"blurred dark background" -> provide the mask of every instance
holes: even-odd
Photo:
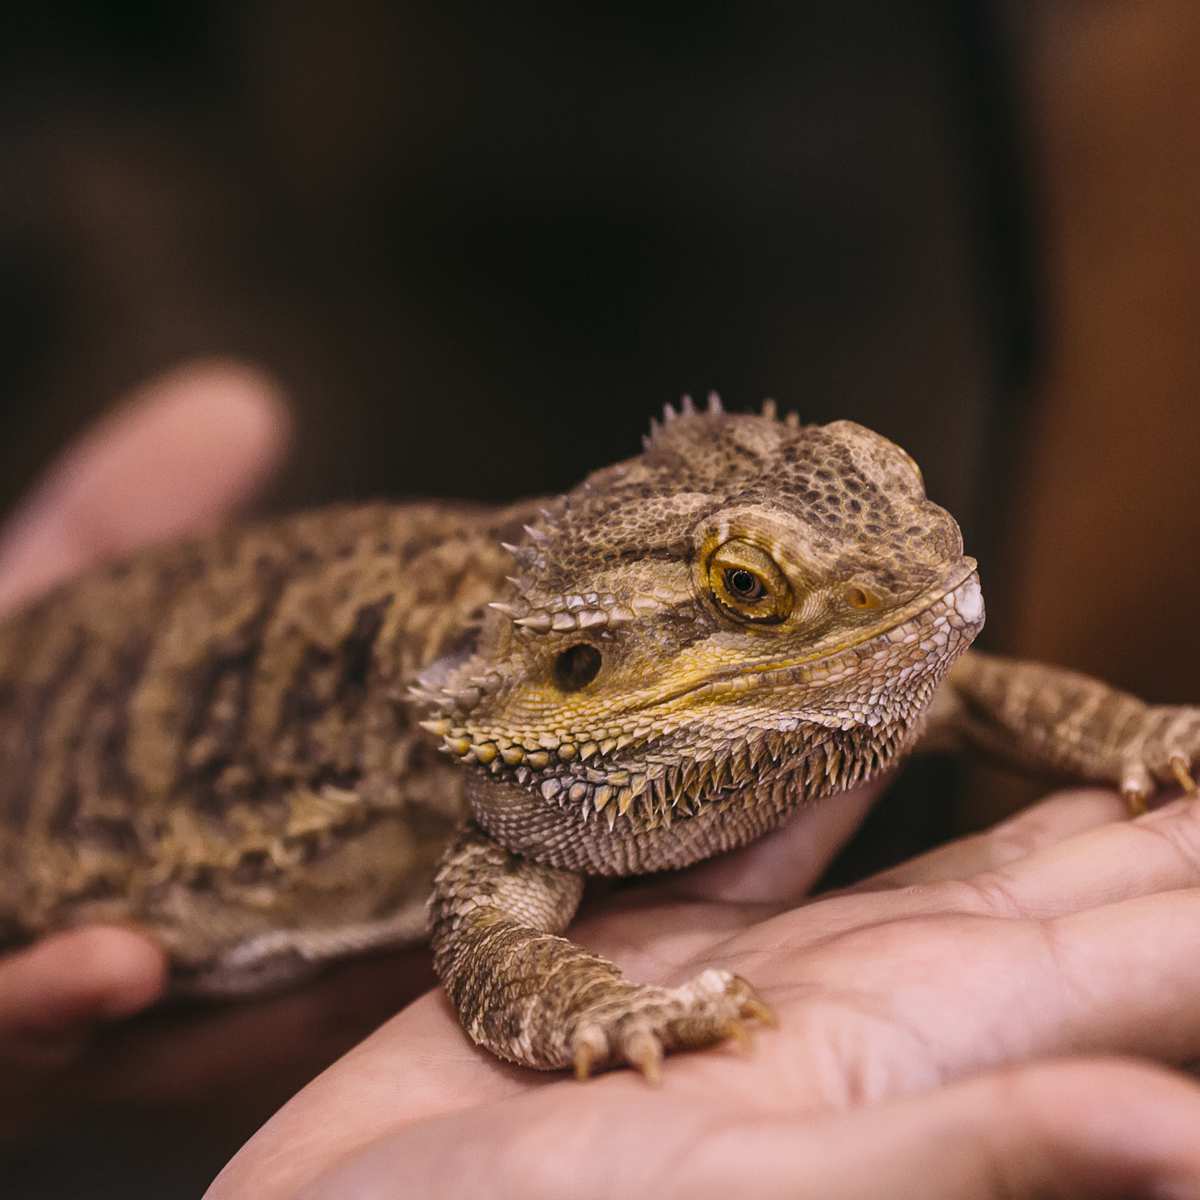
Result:
[[[1200,7],[1187,0],[737,6],[657,3],[568,6],[242,0],[75,3],[10,18],[0,44],[0,381],[0,503],[10,505],[69,438],[146,377],[198,355],[240,356],[281,380],[298,418],[295,452],[269,503],[286,508],[350,496],[466,495],[498,499],[567,487],[589,469],[635,452],[649,415],[682,391],[720,390],[732,408],[773,396],[811,422],[851,416],[899,440],[923,465],[931,494],[955,512],[984,571],[991,647],[1073,664],[1162,700],[1196,699],[1200,409],[1200,133]],[[18,1195],[193,1196],[261,1119],[322,1064],[387,1014],[387,992],[331,1028],[294,1030],[316,1044],[293,1071],[245,1083],[237,1100],[197,1086],[188,1106],[152,1105],[153,1138],[114,1099],[75,1118],[70,1154],[51,1135],[20,1146],[6,1169]],[[1005,811],[1024,793],[1013,781],[977,775],[967,790],[942,766],[915,769],[838,870],[848,875]]]

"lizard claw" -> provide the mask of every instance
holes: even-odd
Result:
[[[763,999],[756,989],[743,978],[739,976],[734,976],[730,990],[739,1003],[739,1016],[757,1021],[770,1028],[777,1028],[779,1024],[778,1019],[774,1011]]]
[[[1134,760],[1126,763],[1122,771],[1120,785],[1121,794],[1131,817],[1140,816],[1147,811],[1149,798],[1155,791],[1155,781],[1142,761]]]
[[[738,1019],[731,1019],[722,1030],[725,1040],[735,1044],[736,1048],[743,1053],[748,1053],[752,1046],[751,1034],[742,1020]]]
[[[1140,789],[1130,787],[1126,787],[1121,790],[1121,795],[1130,816],[1135,817],[1145,814],[1148,810],[1148,796],[1146,792]]]
[[[1197,784],[1189,768],[1188,760],[1181,754],[1175,754],[1170,757],[1169,764],[1172,772],[1184,792],[1193,794],[1197,792]]]
[[[593,1067],[607,1055],[607,1039],[602,1030],[595,1026],[588,1026],[581,1030],[574,1040],[573,1053],[573,1065],[575,1078],[582,1083],[590,1077]]]
[[[575,1047],[573,1063],[575,1078],[581,1082],[586,1081],[590,1076],[594,1058],[593,1052],[588,1044],[581,1043]]]
[[[774,1013],[754,988],[742,978],[722,970],[710,969],[689,983],[675,989],[648,987],[622,992],[617,1003],[602,997],[595,999],[589,1011],[582,1014],[570,1044],[568,1065],[573,1065],[577,1080],[587,1080],[595,1070],[625,1065],[635,1067],[651,1086],[661,1082],[663,1058],[667,1053],[733,1042],[742,1050],[750,1048],[750,1034],[746,1022],[753,1020],[772,1027],[778,1024]]]
[[[648,1084],[656,1087],[661,1084],[663,1052],[661,1043],[655,1035],[645,1028],[639,1028],[629,1035],[623,1045],[624,1056],[629,1063],[638,1069]]]

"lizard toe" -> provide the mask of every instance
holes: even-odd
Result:
[[[775,1015],[751,984],[727,971],[709,970],[679,988],[641,987],[625,992],[615,1004],[611,998],[595,1001],[589,1011],[581,1016],[570,1045],[576,1078],[586,1079],[597,1069],[632,1066],[651,1084],[660,1083],[664,1055],[678,1051],[700,1049],[730,1042],[744,1050],[750,1047],[748,1020],[775,1026]]]

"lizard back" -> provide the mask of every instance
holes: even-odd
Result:
[[[303,514],[144,552],[59,589],[0,628],[0,940],[23,940],[62,926],[101,920],[140,923],[162,940],[180,970],[202,974],[224,955],[282,940],[312,958],[345,951],[347,940],[410,940],[421,935],[432,867],[464,810],[462,777],[411,724],[406,693],[415,673],[449,649],[500,586],[509,559],[497,542],[527,515],[523,508],[494,513],[465,506],[377,504]]]

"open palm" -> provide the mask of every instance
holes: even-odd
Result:
[[[1130,824],[1113,794],[1091,791],[1061,794],[987,834],[959,841],[846,891],[805,902],[803,895],[870,798],[862,793],[805,815],[775,837],[721,861],[615,895],[572,929],[572,938],[618,960],[634,978],[675,984],[708,966],[727,966],[753,981],[778,1013],[781,1028],[760,1034],[751,1058],[723,1049],[671,1058],[660,1090],[625,1070],[585,1084],[507,1067],[469,1045],[438,992],[422,998],[306,1088],[254,1138],[212,1187],[210,1200],[234,1197],[533,1196],[728,1195],[911,1196],[1042,1195],[1126,1196],[1168,1183],[1197,1187],[1200,1153],[1194,1133],[1200,1100],[1189,1084],[1145,1066],[1092,1060],[1048,1061],[1081,1054],[1124,1054],[1174,1064],[1200,1056],[1200,958],[1193,949],[1200,920],[1200,807],[1181,800]]]

